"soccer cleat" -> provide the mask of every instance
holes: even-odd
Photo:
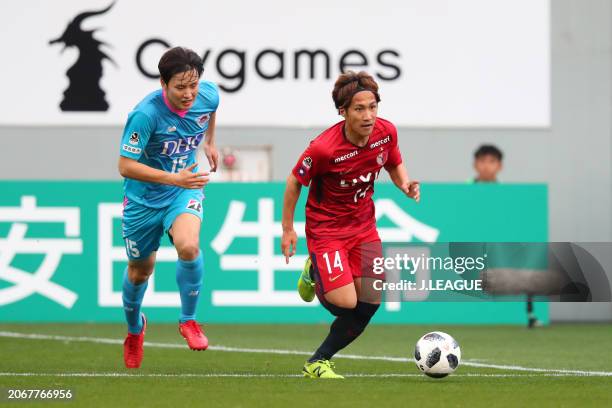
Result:
[[[124,360],[126,368],[140,368],[143,358],[144,351],[143,347],[144,339],[147,323],[145,315],[141,313],[143,321],[143,326],[141,332],[138,334],[133,334],[128,332],[128,334],[124,342]]]
[[[298,280],[298,291],[301,298],[306,302],[312,302],[315,296],[315,284],[312,280],[310,273],[312,267],[312,263],[310,257],[308,257],[305,264],[304,268]]]
[[[179,331],[181,335],[185,338],[190,349],[199,351],[202,350],[206,350],[208,346],[208,340],[201,328],[195,320],[189,320],[183,323],[179,323]]]
[[[336,379],[344,379],[344,377],[337,374],[333,371],[334,363],[328,360],[318,360],[314,362],[306,362],[302,370],[304,377],[313,378]]]

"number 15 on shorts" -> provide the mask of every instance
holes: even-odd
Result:
[[[138,248],[137,247],[137,242],[135,241],[130,240],[127,238],[125,238],[126,250],[128,252],[128,256],[132,255],[131,256],[131,257],[136,258],[140,257],[140,252]]]

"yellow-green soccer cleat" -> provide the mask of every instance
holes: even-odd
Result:
[[[298,280],[298,291],[301,298],[306,302],[312,302],[315,296],[315,284],[312,280],[310,276],[310,270],[312,267],[312,263],[310,257],[308,257],[305,264],[304,268]]]
[[[318,360],[314,362],[306,362],[302,370],[304,377],[313,378],[336,379],[344,379],[344,377],[335,373],[333,370],[334,364],[328,360]]]

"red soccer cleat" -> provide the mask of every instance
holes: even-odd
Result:
[[[144,339],[145,332],[147,323],[146,318],[144,314],[142,314],[143,322],[143,326],[142,330],[140,334],[135,334],[129,333],[125,339],[124,344],[124,360],[126,368],[140,368],[143,357],[144,351],[143,347]]]
[[[179,323],[179,331],[186,340],[190,349],[199,351],[202,350],[206,350],[208,346],[208,340],[201,328],[195,320],[189,320],[183,323]]]

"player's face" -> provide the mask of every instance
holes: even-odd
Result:
[[[502,165],[500,161],[495,156],[486,154],[476,159],[474,163],[474,167],[478,175],[478,179],[481,181],[496,181],[497,174],[501,169]]]
[[[182,110],[190,109],[193,105],[196,99],[198,93],[199,83],[199,76],[196,70],[192,70],[190,71],[181,72],[172,76],[169,82],[165,84],[162,79],[162,86],[166,92],[167,97],[170,103],[175,109]]]
[[[340,111],[342,115],[346,120],[346,130],[351,134],[363,138],[367,138],[372,132],[377,115],[378,104],[375,95],[370,91],[362,91],[355,94],[352,99],[351,104],[348,109]]]

